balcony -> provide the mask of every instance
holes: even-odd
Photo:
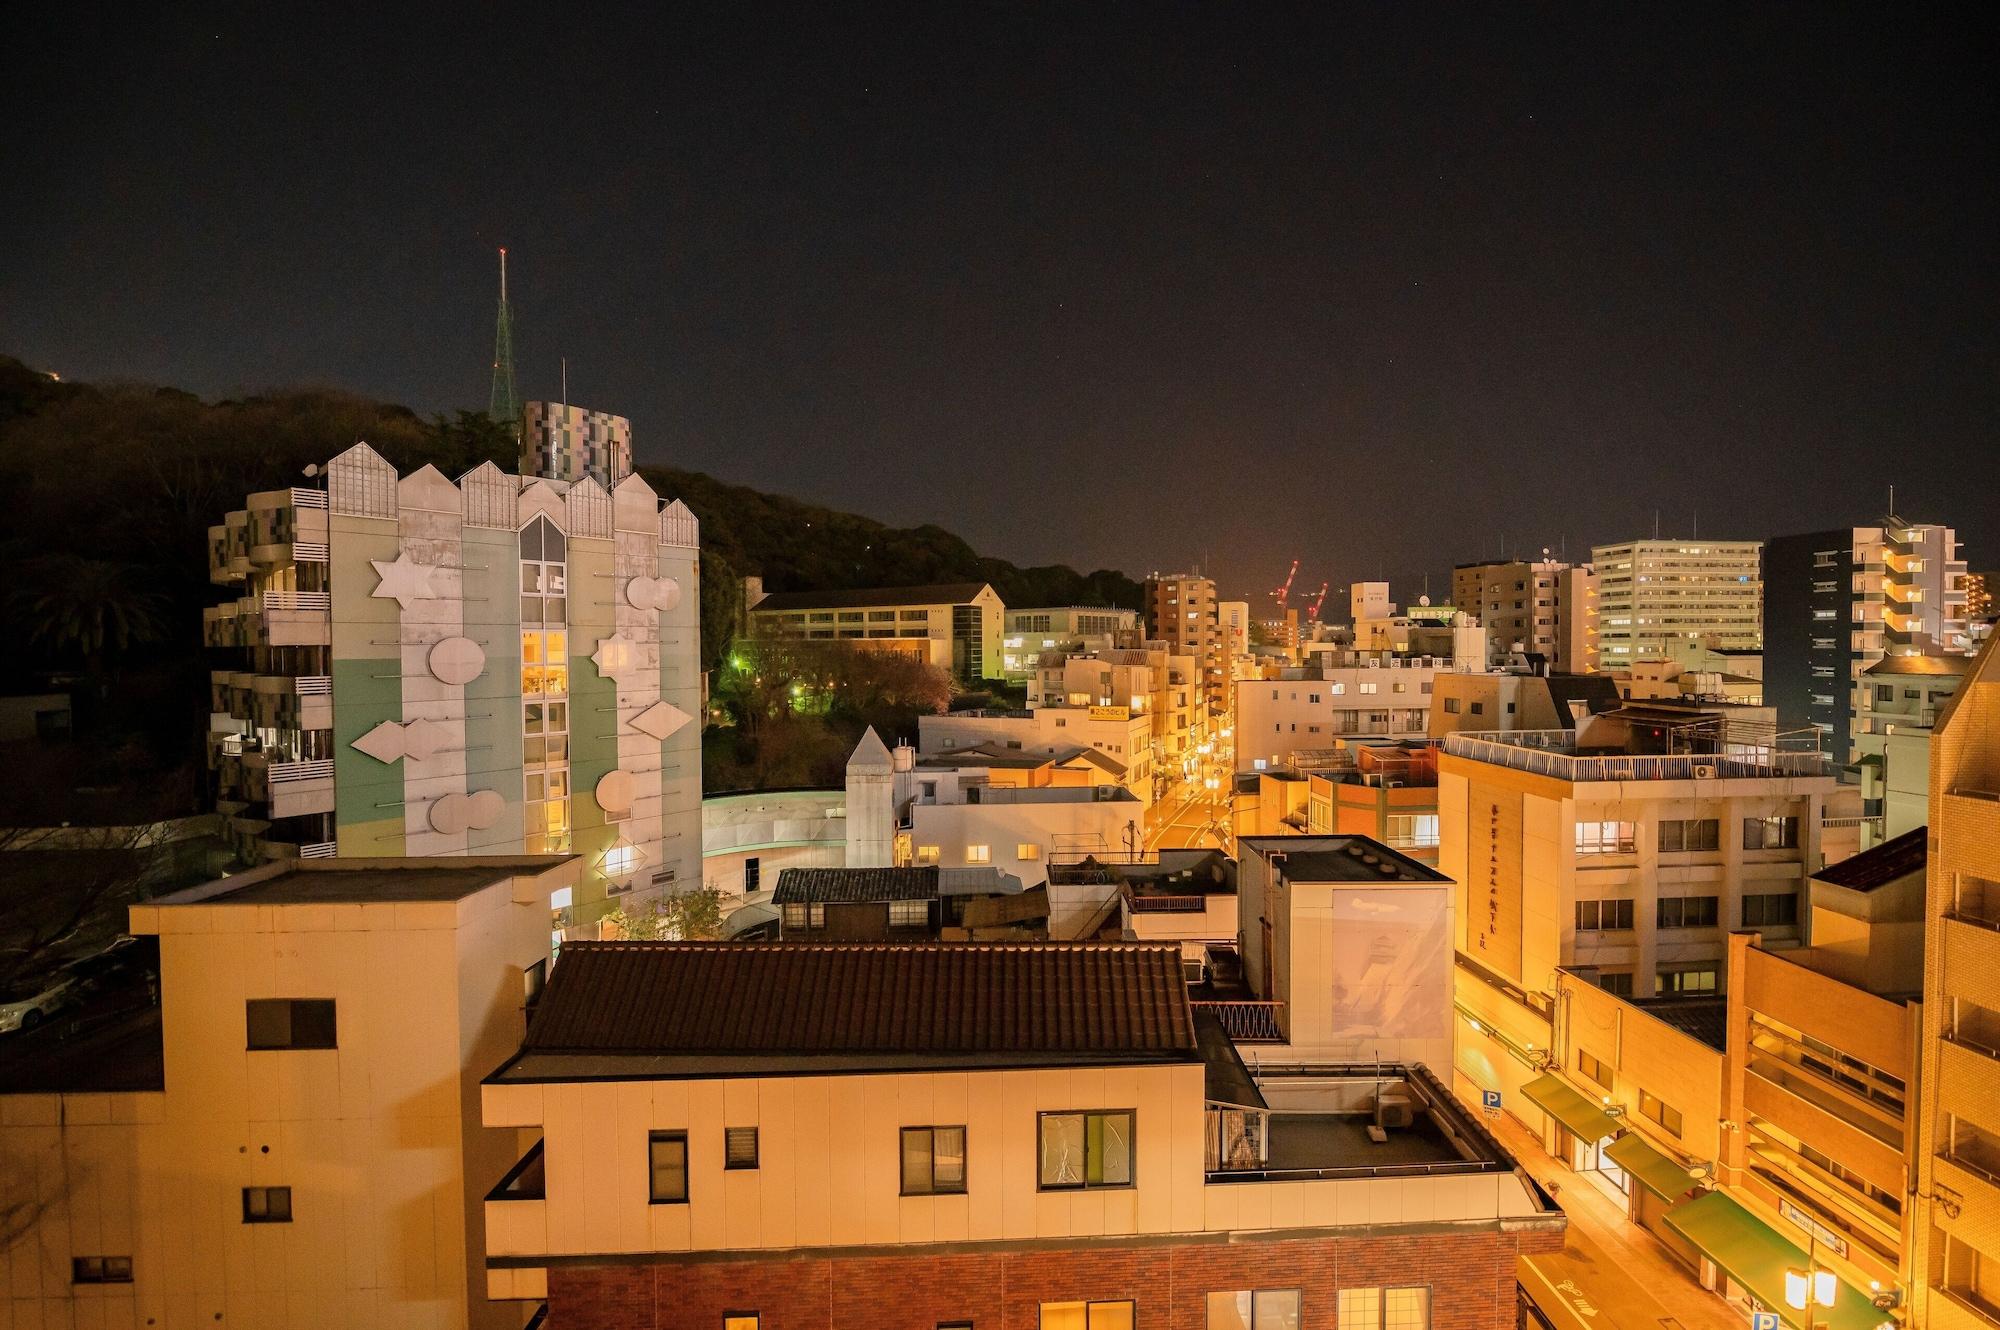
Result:
[[[249,801],[266,805],[267,816],[272,820],[332,812],[334,807],[334,763],[331,759],[271,761],[265,753],[247,753],[242,755],[243,793]]]
[[[487,1254],[497,1256],[544,1254],[548,1249],[544,1141],[537,1141],[485,1197],[484,1206],[487,1235]]]
[[[332,689],[330,676],[299,676],[251,675],[251,719],[262,728],[305,731],[332,729]]]
[[[1713,753],[1580,755],[1575,752],[1575,730],[1525,730],[1505,732],[1456,732],[1444,738],[1444,751],[1451,755],[1576,783],[1711,778],[1825,777],[1834,774],[1831,756],[1816,749],[1788,748],[1777,743],[1729,745],[1726,751]]]

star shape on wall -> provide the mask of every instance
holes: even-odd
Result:
[[[407,610],[413,600],[436,598],[430,583],[433,566],[413,562],[406,551],[399,553],[394,561],[370,560],[380,579],[377,587],[370,593],[373,598],[395,598],[401,608]]]
[[[636,664],[636,643],[621,633],[617,633],[612,636],[600,640],[591,658],[598,669],[601,676],[607,679],[630,671]]]

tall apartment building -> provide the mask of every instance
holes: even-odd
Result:
[[[1920,1086],[1928,1104],[1918,1116],[1917,1176],[1911,1221],[1914,1252],[1913,1323],[1937,1330],[1990,1330],[2000,1323],[2000,639],[1989,639],[1934,731],[1931,755],[1931,787]]]
[[[1388,656],[1345,665],[1290,667],[1277,671],[1278,677],[1240,680],[1236,689],[1234,752],[1237,773],[1273,770],[1289,765],[1295,754],[1334,749],[1340,737],[1367,735],[1388,738],[1422,737],[1428,733],[1432,690],[1436,679],[1451,670],[1451,662],[1425,657],[1407,658]]]
[[[1855,721],[1864,704],[1863,672],[1885,656],[1971,654],[1964,565],[1953,528],[1887,519],[1880,525],[1809,533],[1771,540],[1766,549],[1764,625],[1766,697],[1777,708],[1780,730],[1815,729],[1841,763],[1853,762]]]
[[[810,641],[841,642],[856,649],[906,654],[945,670],[964,682],[1002,677],[1005,607],[996,592],[986,583],[963,583],[842,591],[763,592],[761,578],[745,578],[747,628],[750,635],[798,638]]]
[[[212,674],[210,752],[219,809],[243,858],[578,853],[587,863],[565,922],[587,926],[615,898],[701,881],[697,521],[682,503],[666,504],[624,463],[587,438],[555,448],[554,474],[509,475],[487,462],[454,482],[427,466],[403,477],[367,444],[357,444],[325,466],[326,486],[260,493],[209,533],[211,580],[241,590],[240,598],[204,612],[205,642],[236,659]],[[548,464],[539,428],[525,434],[524,464]],[[613,490],[603,477],[626,472]]]
[[[1163,643],[1149,642],[1137,647],[1109,649],[1085,654],[1046,653],[1026,685],[1029,708],[1094,708],[1102,712],[1121,707],[1152,719],[1154,740],[1152,754],[1156,770],[1169,782],[1198,776],[1199,746],[1208,740],[1215,727],[1204,703],[1197,659]]]
[[[1146,635],[1148,640],[1168,643],[1179,654],[1194,656],[1201,675],[1201,690],[1209,713],[1219,715],[1228,711],[1231,675],[1215,583],[1194,573],[1152,574],[1144,582]]]
[[[1220,601],[1218,607],[1218,620],[1222,630],[1223,646],[1226,659],[1232,661],[1249,653],[1252,624],[1250,603],[1243,601]]]
[[[1486,630],[1489,665],[1504,666],[1516,652],[1541,655],[1557,673],[1583,673],[1592,670],[1596,627],[1596,584],[1594,568],[1545,558],[1539,561],[1492,561],[1457,565],[1454,569],[1452,600],[1454,607],[1473,616]]]
[[[1473,1023],[1459,1041],[1460,1071],[1516,1103],[1532,1068],[1514,1053],[1550,1048],[1556,969],[1592,966],[1602,987],[1642,997],[1716,993],[1724,986],[1729,931],[1762,922],[1771,937],[1797,936],[1806,874],[1818,865],[1822,805],[1837,784],[1824,754],[1732,742],[1724,733],[1656,735],[1657,725],[1628,723],[1616,711],[1591,718],[1577,730],[1448,734],[1439,761],[1440,871],[1461,884],[1458,1003]]]
[[[1637,660],[1661,658],[1675,641],[1702,640],[1723,649],[1759,647],[1762,633],[1761,606],[1760,541],[1641,540],[1593,548],[1592,561],[1597,582],[1598,669],[1623,670]]]
[[[1507,1330],[1516,1324],[1516,1262],[1561,1249],[1565,1219],[1475,1118],[1423,1067],[1384,1062],[1251,1073],[1216,1014],[1191,1005],[1178,941],[1155,944],[578,944],[564,950],[521,1048],[482,1087],[487,1125],[522,1138],[520,1161],[486,1201],[489,1270],[567,1330],[707,1326],[738,1330],[843,1330],[974,1325],[984,1330],[1136,1330],[1158,1326],[1281,1327],[1332,1324],[1388,1330]],[[1349,884],[1379,901],[1411,892],[1414,935],[1440,931],[1441,890],[1420,865],[1401,865],[1420,882],[1390,881],[1363,863],[1355,884],[1298,869],[1293,920],[1316,941]],[[1379,988],[1368,947],[1347,958]],[[1332,1002],[1297,1019],[1339,1022]]]
[[[130,909],[134,948],[158,944],[157,1002],[137,972],[92,994],[77,1012],[0,1044],[0,1202],[9,1217],[0,1258],[0,1320],[10,1326],[419,1326],[519,1330],[520,1305],[490,1302],[482,1199],[519,1154],[513,1139],[481,1126],[479,1081],[517,1048],[549,962],[548,898],[577,884],[578,859],[468,856],[444,861],[343,859],[270,863]]]

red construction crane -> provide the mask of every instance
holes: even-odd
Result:
[[[1322,585],[1312,600],[1308,609],[1307,618],[1309,622],[1318,622],[1322,604],[1328,593],[1330,583],[1323,581]]]
[[[1278,608],[1281,614],[1288,606],[1288,597],[1299,566],[1299,560],[1294,559],[1282,585],[1270,593],[1276,600]]]

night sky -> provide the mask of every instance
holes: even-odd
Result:
[[[1441,600],[1453,561],[1648,534],[1757,537],[1872,520],[1893,482],[1905,518],[1956,523],[1975,568],[2000,563],[2000,374],[1994,9],[1590,7],[1311,7],[1309,17],[1145,5],[989,6],[828,13],[682,7],[262,5],[44,6],[9,17],[0,250],[0,350],[73,378],[163,381],[213,396],[319,382],[438,411],[485,405],[498,245],[509,246],[522,394],[553,397],[566,354],[572,401],[631,416],[641,456],[907,524],[933,520],[1005,558],[1144,571],[1198,562],[1234,593],[1270,587],[1297,556],[1302,584],[1429,572]]]

